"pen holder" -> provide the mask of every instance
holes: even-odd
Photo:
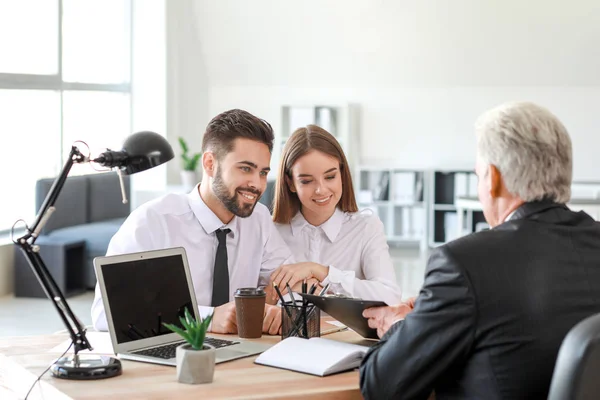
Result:
[[[318,337],[320,336],[320,310],[313,304],[308,302],[305,307],[301,301],[296,301],[296,303],[290,301],[282,304],[282,327],[281,329],[282,339],[293,336],[305,338]]]

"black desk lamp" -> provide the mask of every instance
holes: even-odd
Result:
[[[77,163],[93,162],[102,166],[116,169],[120,179],[124,203],[127,202],[121,174],[128,175],[149,169],[169,161],[175,156],[172,148],[165,138],[153,132],[146,131],[135,133],[125,140],[122,151],[106,151],[93,160],[84,156],[77,147],[73,144],[67,160],[44,201],[32,226],[27,226],[26,234],[13,242],[20,247],[46,294],[53,303],[71,337],[74,355],[60,358],[51,367],[52,374],[58,378],[85,380],[106,378],[121,375],[121,364],[119,360],[108,356],[78,355],[79,351],[86,349],[94,350],[86,337],[86,330],[81,321],[77,319],[59,288],[46,267],[39,253],[39,247],[34,244],[43,227],[55,209],[54,205],[73,165]]]

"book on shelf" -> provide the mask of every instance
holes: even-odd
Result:
[[[415,182],[414,201],[417,202],[422,202],[423,200],[423,192],[424,180],[424,176],[423,172],[415,172]]]
[[[424,235],[426,231],[426,212],[424,208],[413,208],[412,211],[412,232],[415,237],[420,237]]]
[[[388,172],[382,172],[380,176],[379,182],[377,186],[374,190],[373,196],[376,201],[387,201],[389,198],[389,181],[390,177]]]
[[[458,238],[459,234],[458,233],[458,214],[455,212],[444,212],[444,218],[445,242],[448,242]]]
[[[416,176],[415,172],[394,172],[394,200],[396,204],[412,204],[415,202]]]
[[[310,124],[315,124],[315,110],[311,107],[290,107],[289,116],[289,127],[290,131],[286,133],[284,132],[285,135],[288,136],[297,129],[304,127]]]
[[[335,112],[332,108],[328,107],[318,107],[316,110],[316,119],[315,124],[319,126],[327,131],[335,137],[337,137],[337,134],[335,124]]]
[[[460,197],[464,197],[468,196],[469,192],[469,177],[467,173],[458,172],[460,173],[455,173],[454,180],[455,185],[454,190],[454,196],[455,200]]]
[[[468,183],[468,197],[477,197],[478,195],[478,178],[476,174],[475,173],[471,173],[469,174]]]
[[[325,376],[336,373],[357,368],[360,364],[369,347],[316,337],[308,339],[293,337],[288,337],[267,350],[257,357],[254,363],[320,376]]]

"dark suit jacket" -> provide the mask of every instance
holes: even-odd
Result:
[[[404,320],[393,325],[378,344],[369,351],[360,367],[360,385],[366,399],[425,398],[435,389],[436,399],[546,399],[559,347],[570,328],[586,317],[600,312],[600,224],[583,212],[573,212],[563,205],[547,202],[526,203],[516,211],[510,220],[490,230],[472,234],[437,248],[429,259],[424,282],[414,309]]]

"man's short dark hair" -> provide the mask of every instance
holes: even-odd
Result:
[[[213,118],[209,123],[203,138],[202,147],[202,152],[209,151],[214,152],[219,160],[233,150],[233,141],[238,138],[244,138],[254,140],[264,144],[268,146],[270,152],[272,152],[274,136],[272,128],[270,124],[264,120],[257,117],[246,111],[238,109],[234,109],[222,113]]]

